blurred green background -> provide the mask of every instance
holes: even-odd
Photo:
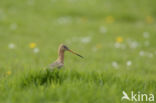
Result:
[[[122,91],[126,91],[130,95],[131,91],[156,94],[156,63],[155,65],[156,57],[156,9],[156,0],[43,0],[0,0],[0,93],[0,102],[5,103],[26,103],[24,102],[32,103],[36,102],[43,103],[81,103],[118,103],[123,102],[127,103],[129,101],[121,101]],[[84,56],[86,59],[82,59],[67,52],[65,55],[65,67],[61,70],[55,73],[46,74],[45,67],[56,60],[58,46],[62,43],[66,44],[68,47]]]

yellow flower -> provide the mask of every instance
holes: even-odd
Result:
[[[153,23],[154,19],[150,16],[147,16],[146,18],[146,22],[149,24]]]
[[[87,22],[89,20],[85,17],[82,17],[82,22]]]
[[[111,16],[107,16],[105,20],[107,24],[108,22],[109,24],[114,22],[116,20]]]
[[[8,70],[7,75],[11,75],[11,71],[9,71]]]
[[[96,47],[98,49],[102,48],[102,44],[97,44]]]
[[[123,38],[121,37],[117,37],[116,40],[116,42],[120,43],[123,42]]]
[[[36,47],[36,43],[30,43],[29,46],[31,48],[35,48]]]

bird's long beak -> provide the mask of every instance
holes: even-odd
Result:
[[[77,53],[69,49],[68,50],[68,51],[82,58],[84,58],[84,57]]]

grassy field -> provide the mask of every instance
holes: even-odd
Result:
[[[149,94],[151,93],[156,95],[156,14],[156,0],[0,0],[0,103],[128,103],[128,100],[121,101],[122,93],[124,90],[130,96],[131,91]],[[46,66],[56,60],[58,46],[62,43],[66,44],[68,47],[84,56],[86,58],[82,59],[68,52],[65,53],[65,67],[60,70],[52,72],[46,71]]]

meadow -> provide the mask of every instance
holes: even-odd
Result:
[[[134,101],[121,100],[123,90],[130,96],[131,91],[149,94],[153,93],[156,97],[156,15],[156,0],[0,0],[0,103],[131,103]],[[73,50],[84,56],[84,60],[68,52],[65,53],[65,66],[60,70],[56,70],[52,72],[47,71],[47,66],[56,60],[58,45],[63,43]]]

